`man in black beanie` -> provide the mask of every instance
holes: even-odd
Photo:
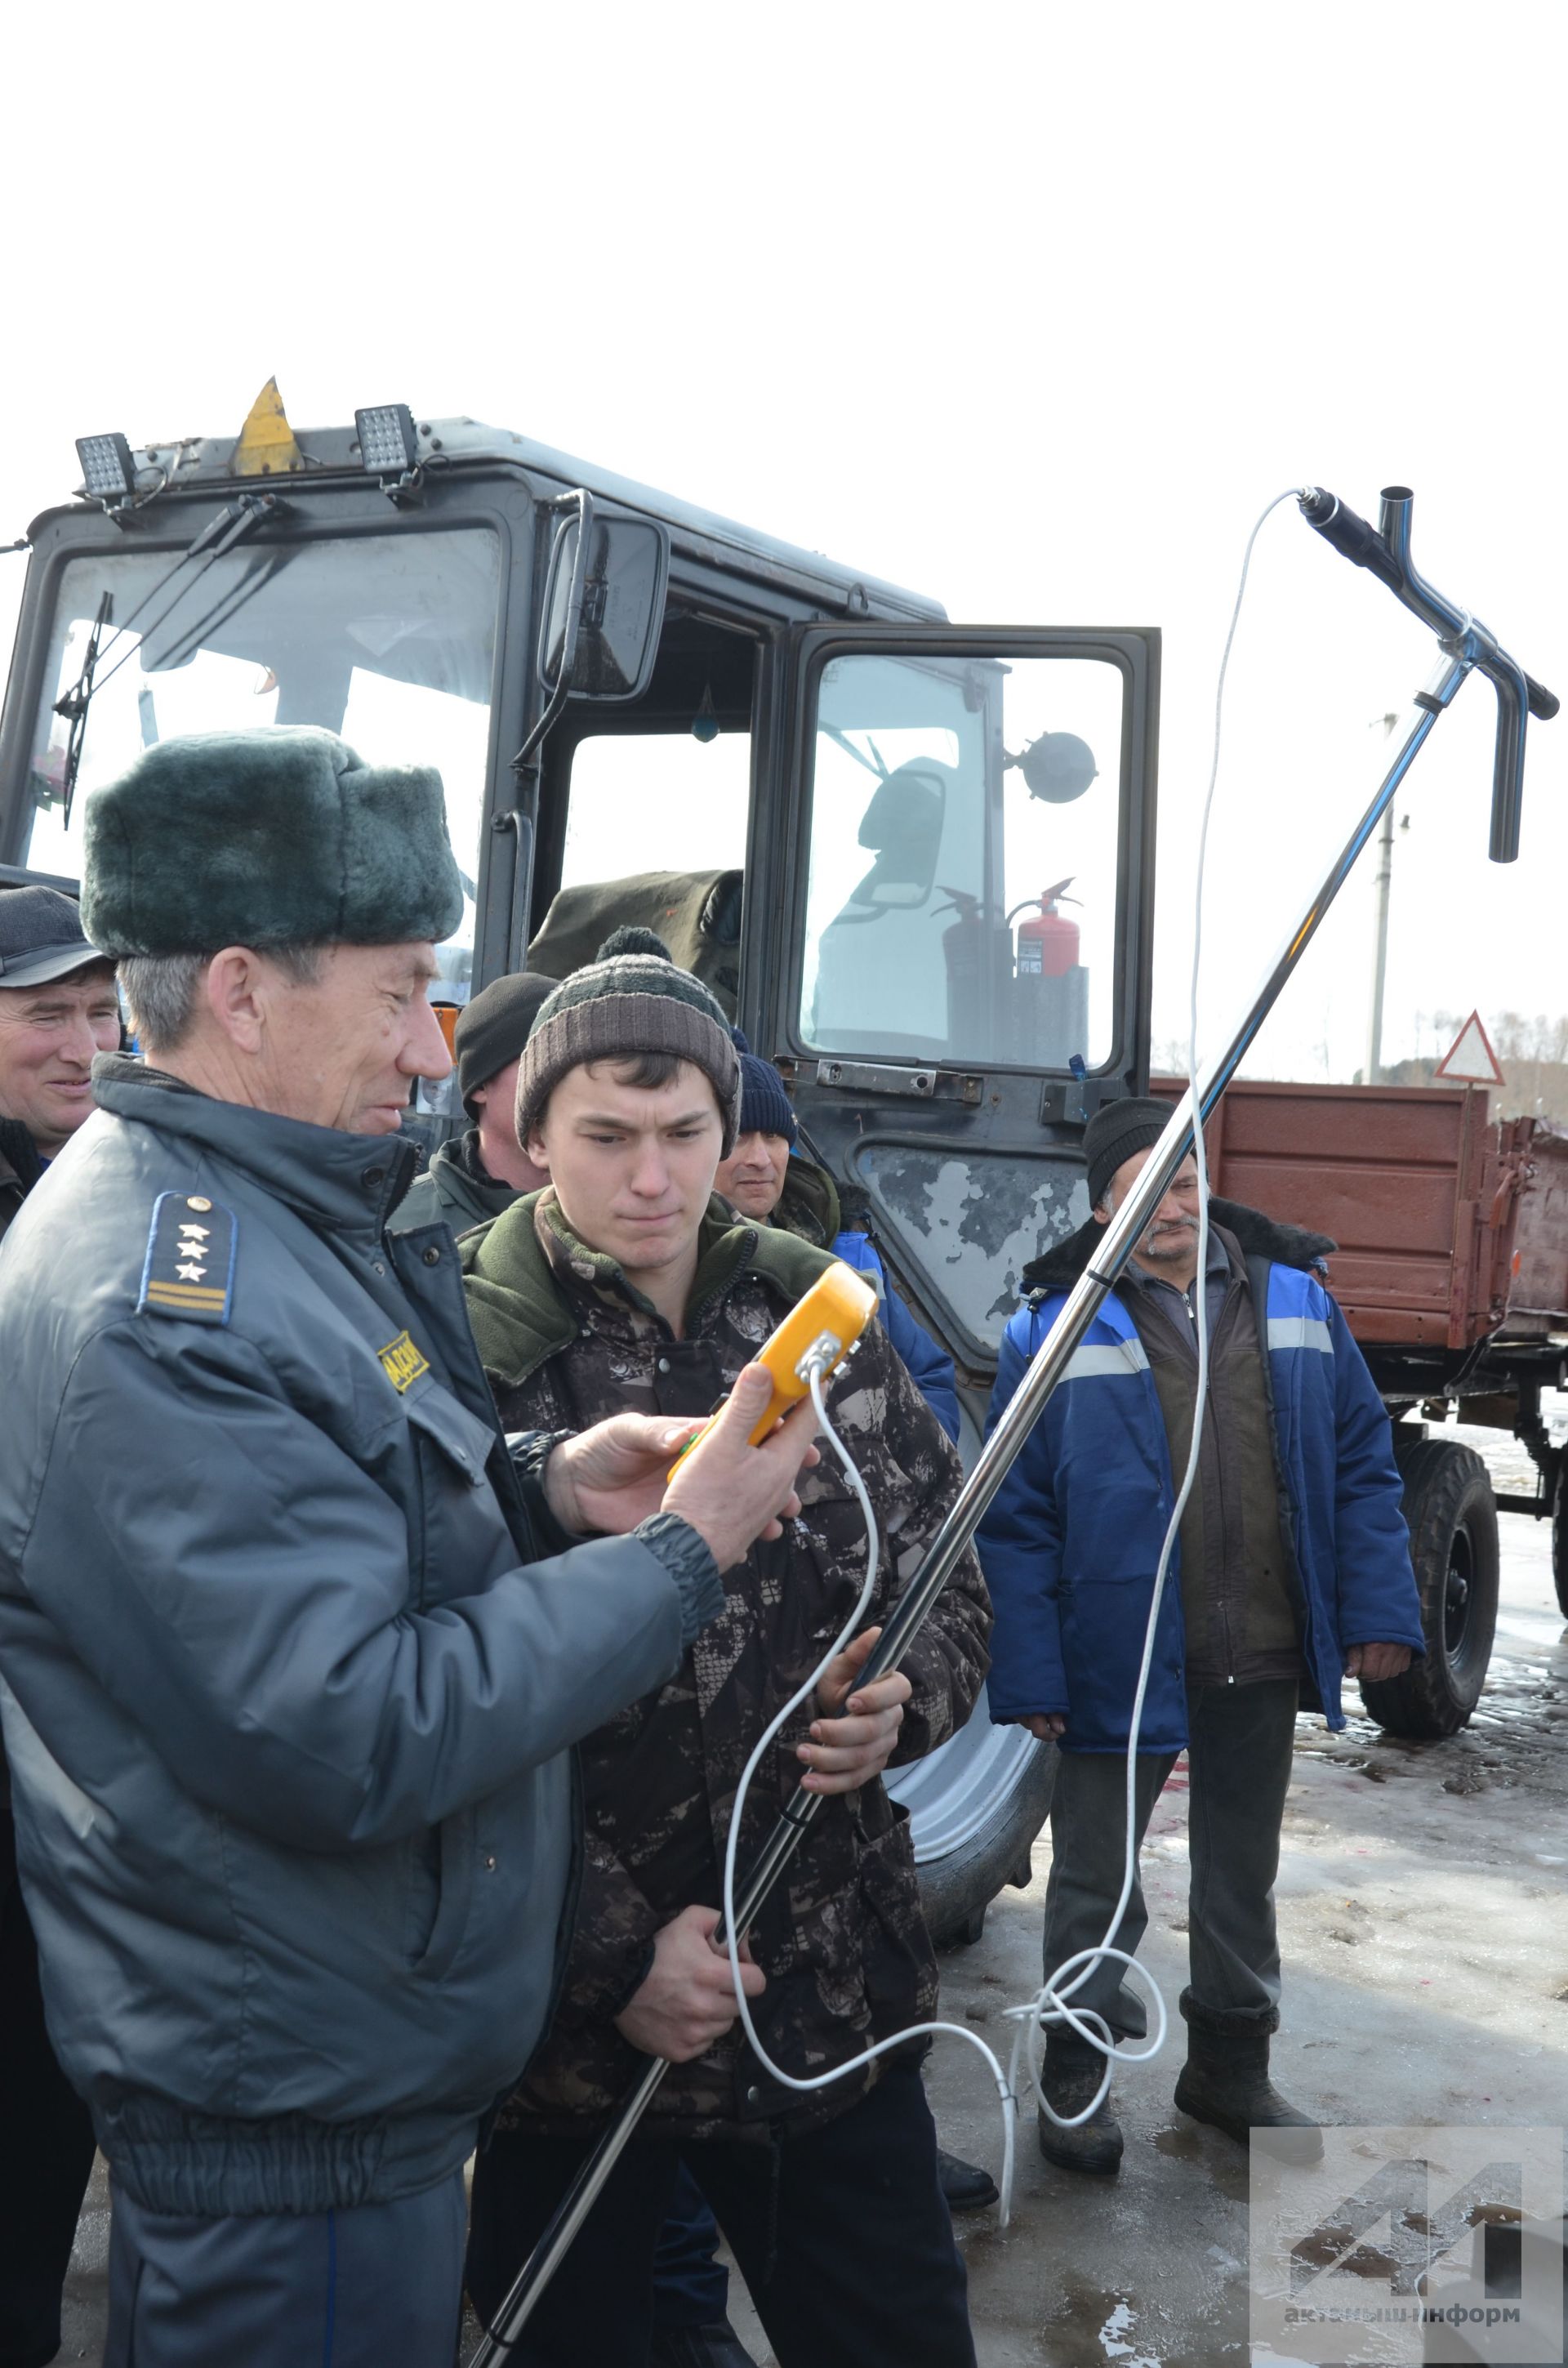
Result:
[[[541,974],[525,972],[495,980],[463,1008],[456,1023],[454,1044],[460,1096],[473,1124],[461,1135],[439,1146],[427,1169],[415,1179],[391,1222],[395,1232],[440,1222],[458,1234],[497,1215],[519,1195],[542,1189],[549,1177],[535,1167],[517,1135],[515,1108],[518,1063],[540,1008],[558,982]]]
[[[1199,1462],[1161,1600],[1137,1746],[1137,1849],[1159,1793],[1186,1748],[1190,1780],[1189,1986],[1179,2001],[1188,2040],[1176,2104],[1243,2144],[1261,2125],[1298,2161],[1321,2154],[1321,2134],[1267,2077],[1282,1983],[1273,1892],[1299,1701],[1303,1691],[1339,1726],[1341,1677],[1392,1678],[1422,1648],[1421,1621],[1387,1417],[1361,1355],[1321,1277],[1333,1242],[1225,1201],[1211,1201],[1207,1267],[1199,1277],[1199,1178],[1187,1156],[1009,1471],[980,1530],[980,1551],[996,1608],[990,1714],[1060,1742],[1043,1951],[1045,1978],[1107,1939],[1125,1875],[1125,1754],[1155,1568],[1197,1418],[1199,1292],[1210,1346]],[[993,1429],[1173,1115],[1165,1102],[1125,1099],[1096,1111],[1085,1133],[1090,1220],[1023,1271],[1028,1301],[1006,1328],[991,1415]],[[1043,2092],[1061,2121],[1040,2114],[1040,2152],[1060,2167],[1105,2175],[1118,2170],[1124,2145],[1108,2099],[1086,2119],[1106,2059],[1069,2026],[1048,2030]],[[1114,1960],[1100,1960],[1073,1987],[1073,2004],[1101,2018],[1117,2042],[1145,2034],[1145,1999]],[[1148,1919],[1136,1871],[1112,1944],[1135,1952]]]

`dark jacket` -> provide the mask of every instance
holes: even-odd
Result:
[[[19,1121],[0,1116],[0,1238],[4,1237],[41,1171],[41,1164],[29,1133]]]
[[[773,1224],[830,1251],[871,1279],[878,1292],[883,1322],[891,1341],[950,1440],[956,1443],[960,1431],[954,1361],[922,1327],[889,1283],[879,1253],[865,1230],[845,1227],[838,1191],[827,1171],[798,1154],[790,1158]]]
[[[436,1223],[446,1224],[455,1235],[498,1215],[519,1196],[515,1187],[492,1178],[483,1167],[479,1152],[479,1133],[477,1126],[438,1146],[427,1168],[417,1175],[389,1223],[390,1231],[403,1232]]]
[[[689,1588],[643,1535],[597,1542],[542,1560],[472,1341],[449,1236],[439,1227],[387,1242],[382,1227],[412,1169],[411,1146],[323,1130],[217,1101],[118,1057],[97,1064],[97,1110],[68,1145],[0,1248],[0,1371],[29,1375],[0,1425],[0,1686],[24,1887],[39,1940],[51,2036],[119,2180],[151,2211],[205,2214],[324,2210],[418,2192],[463,2161],[487,2104],[514,2083],[546,2020],[575,1848],[569,1746],[678,1666]],[[175,1219],[199,1247],[168,1256]]]
[[[1148,1359],[1120,1293],[1107,1297],[1002,1485],[980,1531],[980,1549],[997,1614],[988,1702],[996,1724],[1054,1712],[1067,1718],[1063,1749],[1095,1752],[1124,1751],[1158,1558],[1176,1494],[1165,1430]],[[1211,1212],[1240,1242],[1261,1325],[1281,1495],[1288,1508],[1303,1656],[1331,1726],[1343,1726],[1339,1691],[1347,1646],[1378,1640],[1424,1647],[1420,1614],[1387,1415],[1341,1313],[1313,1269],[1333,1244],[1218,1200]],[[1094,1221],[1024,1271],[1034,1293],[1004,1334],[989,1428],[994,1428],[1104,1232]],[[1148,1752],[1178,1752],[1187,1742],[1179,1541],[1161,1604],[1138,1747]]]
[[[725,1577],[726,1607],[672,1679],[592,1736],[582,1748],[588,1850],[579,1915],[559,2019],[506,2119],[535,2130],[569,2130],[607,2113],[643,2066],[612,2022],[645,1975],[655,1932],[687,1905],[719,1906],[720,1861],[742,1765],[763,1726],[810,1671],[848,1614],[864,1577],[865,1535],[858,1506],[828,1451],[801,1483],[802,1516]],[[529,1197],[460,1246],[476,1338],[507,1426],[579,1429],[623,1406],[674,1416],[707,1411],[828,1261],[780,1229],[738,1224],[717,1199],[704,1225],[683,1339],[678,1339],[613,1265],[574,1240],[551,1193]],[[935,1963],[921,1917],[905,1818],[878,1782],[824,1804],[782,1891],[764,1912],[753,1948],[769,1980],[756,2016],[770,2053],[792,2072],[819,2070],[931,2014],[937,1991]],[[959,1460],[877,1325],[828,1386],[829,1406],[877,1506],[884,1534],[873,1622],[913,1575],[960,1485]],[[913,1682],[897,1759],[918,1759],[964,1724],[984,1678],[989,1612],[978,1565],[968,1555],[902,1666]],[[820,2119],[853,2101],[866,2083],[852,2077],[808,2103],[766,2079],[734,2032],[699,2061],[670,2070],[650,2116],[665,2127],[707,2137],[758,2129],[771,2118]],[[801,1711],[749,1792],[739,1864],[743,1872],[795,1790],[811,1711]]]
[[[30,1134],[21,1122],[0,1116],[0,1240],[5,1235],[40,1172],[40,1163]],[[8,1771],[0,1748],[0,1910],[16,1878],[16,1859]]]

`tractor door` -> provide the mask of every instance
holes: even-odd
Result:
[[[973,1393],[984,1389],[1026,1264],[1088,1215],[1079,1144],[1084,1121],[1101,1099],[1146,1083],[1159,648],[1158,632],[866,623],[795,627],[783,654],[778,794],[762,799],[750,870],[742,1001],[792,1085],[809,1150],[857,1200],[916,1313],[948,1343]]]

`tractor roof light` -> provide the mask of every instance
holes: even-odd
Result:
[[[362,464],[369,474],[400,477],[416,469],[418,457],[416,434],[412,413],[407,405],[399,404],[356,410],[355,420]]]
[[[117,433],[88,436],[75,439],[75,448],[83,472],[85,490],[91,500],[108,506],[132,499],[136,490],[136,472],[131,450],[125,436]]]

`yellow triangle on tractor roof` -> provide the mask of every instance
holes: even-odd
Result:
[[[303,459],[285,413],[276,378],[269,378],[253,404],[235,444],[230,465],[233,475],[248,476],[295,472],[303,468]]]

